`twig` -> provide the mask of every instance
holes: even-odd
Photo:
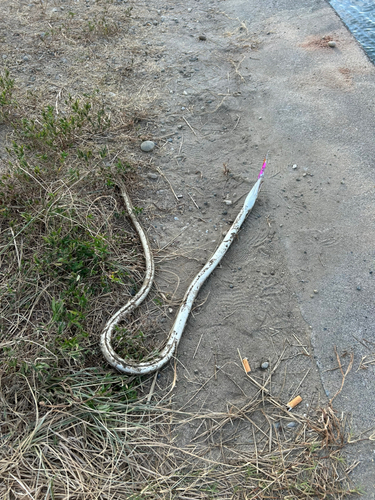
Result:
[[[186,225],[185,227],[183,227],[181,231],[171,240],[160,249],[157,251],[160,252],[162,251],[174,242],[184,231],[187,227]]]
[[[196,133],[185,117],[184,116],[182,117],[183,119],[192,131],[196,137],[197,135]]]
[[[156,169],[160,174],[166,180],[169,185],[171,190],[177,201],[177,202],[181,202],[180,201],[175,192],[169,180],[165,175],[160,168],[161,167],[156,167]]]
[[[154,392],[156,382],[159,371],[156,371],[154,375],[154,376],[150,389],[149,393],[147,397],[146,403],[149,404],[151,400],[152,396]]]
[[[294,391],[291,399],[293,399],[294,395],[296,394],[298,390],[301,386],[303,382],[307,376],[311,369],[310,367],[306,372],[304,376],[300,382],[297,387]]]
[[[240,121],[241,118],[238,114],[237,116],[237,120],[235,125],[233,129],[233,130],[237,130],[236,129]]]
[[[342,380],[340,388],[336,393],[330,400],[330,405],[331,405],[333,401],[341,392],[343,388],[345,381],[346,377],[352,368],[354,357],[353,353],[351,353],[350,357],[350,361],[345,373],[344,373],[339,355],[338,354],[336,346],[335,345],[334,349],[338,363],[342,376]]]
[[[296,335],[293,332],[293,335],[296,340],[305,352],[308,357],[310,357],[310,355]]]
[[[21,262],[19,253],[16,241],[15,236],[13,229],[13,228],[10,227],[10,231],[11,231],[15,248],[17,258],[19,269],[21,269]]]
[[[189,192],[188,195],[191,199],[193,203],[196,207],[198,210],[199,208],[199,207],[193,198],[190,194]]]
[[[203,335],[202,333],[200,337],[200,338],[194,353],[193,356],[193,360],[195,357],[201,342]]]

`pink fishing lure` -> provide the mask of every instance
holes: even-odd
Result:
[[[264,159],[264,162],[258,176],[258,179],[264,175],[265,168],[266,168],[267,161],[268,160]]]

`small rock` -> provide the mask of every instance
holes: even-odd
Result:
[[[153,150],[155,146],[155,143],[152,141],[143,141],[141,145],[141,150],[145,152],[149,152]]]
[[[180,131],[183,127],[182,125],[178,125],[177,127]]]
[[[261,365],[261,369],[265,370],[268,369],[269,365],[269,363],[267,362],[263,362]]]
[[[230,283],[229,288],[233,288],[234,286],[235,285],[231,284]]]
[[[232,205],[232,201],[230,200],[224,200],[224,203],[227,205]]]
[[[207,39],[206,35],[202,34],[198,36],[199,40],[204,41],[208,40]]]
[[[328,44],[329,47],[334,48],[336,47],[336,42],[334,41],[329,41]]]
[[[297,169],[297,165],[295,163],[292,168],[295,169]]]
[[[154,173],[148,173],[147,176],[149,179],[153,179],[154,180],[158,179],[158,175]]]
[[[361,291],[361,287],[359,286],[357,286],[357,290],[360,291]]]
[[[289,422],[286,427],[289,428],[293,428],[297,426],[297,423],[293,421],[291,422]]]
[[[314,290],[316,289],[313,290],[314,294],[317,294],[318,292],[318,290]]]
[[[192,8],[189,8],[187,9],[189,13],[190,12],[192,11]]]
[[[194,369],[194,374],[198,374],[199,372],[199,370],[198,369]]]

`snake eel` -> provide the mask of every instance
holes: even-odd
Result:
[[[130,198],[123,183],[118,183],[129,216],[140,238],[145,257],[146,267],[144,282],[138,293],[114,314],[107,322],[102,334],[100,343],[102,352],[108,363],[120,372],[131,375],[144,375],[157,371],[169,361],[175,353],[195,299],[201,287],[222,259],[236,236],[246,217],[253,207],[257,199],[263,180],[266,163],[265,159],[256,182],[246,198],[242,208],[228,232],[218,248],[192,281],[185,294],[164,347],[155,357],[148,361],[140,362],[122,359],[114,350],[111,343],[112,334],[116,325],[142,303],[148,294],[152,286],[154,277],[154,262],[150,244],[144,231],[134,212]]]

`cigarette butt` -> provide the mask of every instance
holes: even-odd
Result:
[[[290,401],[287,405],[289,411],[298,405],[302,400],[301,396],[298,396],[296,397]]]
[[[244,358],[242,361],[245,371],[247,374],[251,372],[251,368],[250,366],[247,358]]]

